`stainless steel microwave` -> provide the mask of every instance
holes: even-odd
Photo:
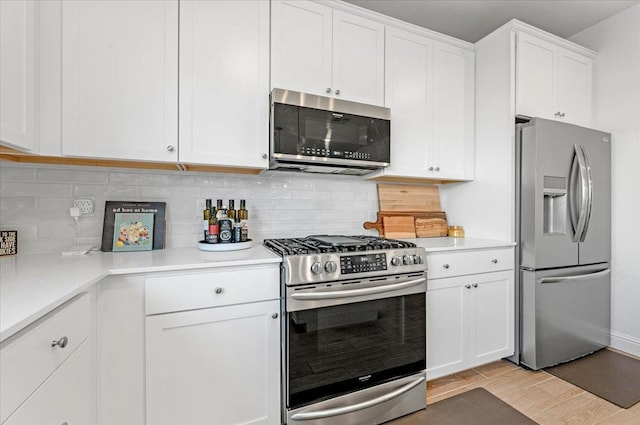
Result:
[[[390,162],[390,109],[331,98],[274,88],[271,94],[270,139],[270,169],[275,169],[306,172],[340,174],[363,175],[388,166]]]

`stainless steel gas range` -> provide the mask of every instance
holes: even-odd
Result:
[[[366,236],[336,236],[323,235],[294,239],[266,239],[265,246],[283,257],[281,276],[284,314],[282,320],[283,422],[287,424],[322,425],[379,424],[426,407],[426,265],[425,250],[410,242]]]

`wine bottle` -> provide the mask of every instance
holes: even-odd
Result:
[[[218,199],[216,204],[217,214],[216,212],[218,220],[223,217],[222,216],[223,208],[223,204],[221,199]]]
[[[212,207],[209,214],[208,228],[209,232],[209,238],[206,242],[213,243],[219,243],[219,225],[216,212],[216,208]]]
[[[240,208],[238,211],[238,217],[241,222],[241,238],[240,240],[244,242],[248,240],[248,228],[249,224],[248,219],[248,212],[246,208],[246,202],[243,198],[240,201]]]
[[[228,218],[235,222],[236,212],[235,208],[234,207],[234,200],[229,200],[229,206],[228,204],[227,214]]]
[[[212,203],[211,199],[206,199],[206,206],[204,210],[203,211],[203,226],[204,238],[203,240],[208,242],[209,238],[209,220]]]

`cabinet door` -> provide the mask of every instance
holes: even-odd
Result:
[[[62,155],[138,160],[171,161],[177,161],[178,53],[178,1],[172,0],[104,1],[62,1]]]
[[[557,57],[558,47],[550,43],[523,33],[518,33],[516,67],[516,113],[533,117],[540,117],[550,119],[557,119],[554,115],[557,111]]]
[[[42,424],[57,425],[66,423],[70,424],[92,424],[97,421],[93,409],[92,395],[95,394],[94,384],[90,377],[91,362],[89,342],[85,341],[27,400],[3,425],[27,425]]]
[[[591,126],[592,72],[592,60],[586,57],[561,48],[559,49],[558,68],[558,110],[565,114],[562,120],[575,124],[587,127]]]
[[[434,49],[434,67],[433,102],[434,108],[432,153],[428,159],[428,168],[433,178],[452,179],[473,179],[474,172],[474,52],[437,42]]]
[[[185,163],[258,168],[267,168],[269,109],[269,3],[264,1],[180,1],[180,86],[179,161]]]
[[[273,314],[279,312],[279,300],[151,316],[146,317],[146,357],[147,425],[172,424],[280,424],[280,362],[279,358],[280,340],[280,319]]]
[[[0,5],[0,142],[9,146],[28,151],[34,150],[35,144],[35,39],[36,35],[35,26],[36,19],[35,10],[35,2],[30,0],[13,0],[9,1],[1,0]]]
[[[385,175],[424,177],[427,171],[427,149],[432,141],[432,92],[433,56],[433,41],[415,34],[388,27],[386,31],[385,68],[385,106],[391,109],[393,125],[391,127],[391,166],[384,170]]]
[[[333,73],[332,82],[333,96],[347,100],[381,106],[384,106],[384,25],[353,15],[339,11],[333,11]]]
[[[487,363],[514,354],[514,282],[513,271],[506,271],[472,276],[470,281],[472,285],[469,295],[473,298],[469,304],[470,350],[469,367]]]
[[[299,1],[271,1],[272,27],[271,68],[272,76],[272,87],[287,89],[324,96],[330,95],[327,90],[331,91],[332,47],[332,9],[328,7],[309,1]]]
[[[466,291],[463,278],[455,277],[430,281],[427,293],[427,376],[429,380],[441,377],[465,369],[466,361],[467,341],[468,337],[467,332],[465,306]]]

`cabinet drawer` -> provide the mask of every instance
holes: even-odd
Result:
[[[0,355],[0,422],[5,421],[8,416],[25,401],[48,376],[74,352],[89,335],[90,319],[90,307],[89,296],[85,294],[62,306],[44,318],[32,328],[7,341],[1,348]],[[61,341],[66,337],[66,345],[51,346],[53,341]]]
[[[431,253],[427,254],[428,274],[429,279],[433,279],[463,275],[514,269],[514,251],[512,247],[508,248],[492,249],[473,251],[445,252],[441,253]]]
[[[269,266],[267,267],[248,267],[228,269],[204,273],[164,276],[145,279],[145,298],[146,314],[148,315],[220,306],[275,299],[279,298],[279,266]]]

